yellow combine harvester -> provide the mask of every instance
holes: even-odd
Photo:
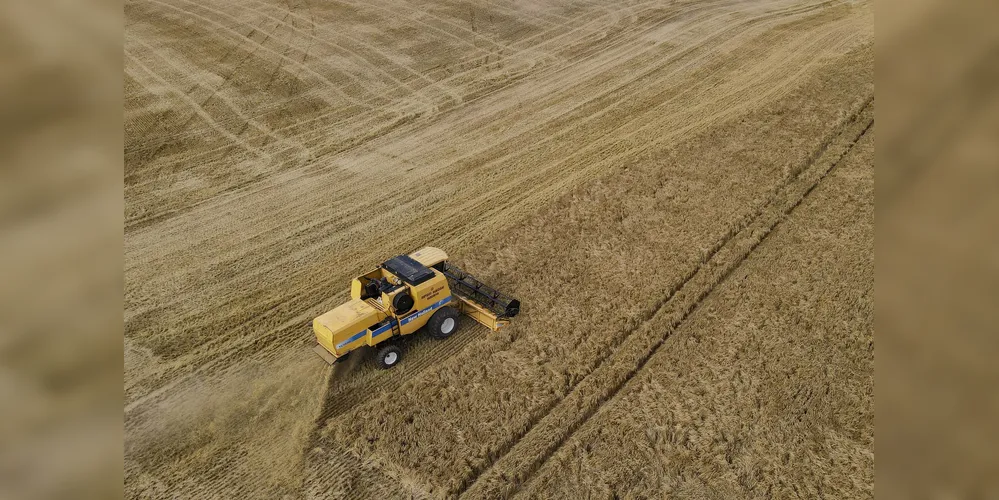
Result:
[[[363,346],[381,346],[375,357],[380,368],[389,368],[400,362],[402,351],[393,340],[416,332],[424,326],[431,336],[440,339],[447,338],[457,330],[459,313],[463,313],[495,331],[509,323],[510,319],[519,313],[520,302],[492,289],[447,261],[447,254],[438,248],[426,247],[408,255],[393,257],[371,271],[352,280],[350,301],[314,319],[313,327],[318,343],[314,350],[330,364],[342,359],[348,353]]]

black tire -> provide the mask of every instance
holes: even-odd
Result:
[[[376,358],[376,362],[379,368],[383,369],[387,369],[397,365],[401,361],[402,355],[402,350],[396,345],[386,345],[377,352]]]
[[[414,299],[407,293],[403,292],[398,294],[393,298],[392,303],[394,309],[397,315],[401,315],[406,313],[411,310],[414,305]]]
[[[426,326],[428,334],[437,339],[446,339],[457,331],[459,314],[457,310],[453,307],[445,306],[433,314]]]

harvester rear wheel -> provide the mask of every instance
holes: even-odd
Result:
[[[388,369],[398,364],[402,357],[402,350],[396,345],[387,345],[379,350],[376,356],[376,361],[380,369]]]
[[[432,316],[427,324],[427,332],[433,337],[437,339],[444,339],[452,335],[458,329],[458,319],[460,315],[458,311],[452,307],[443,307]]]

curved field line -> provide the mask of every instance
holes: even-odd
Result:
[[[191,0],[180,0],[191,5],[211,12],[221,17],[227,18],[236,23],[239,27],[243,24],[239,19],[224,11],[210,7],[202,3],[195,2]],[[352,80],[360,88],[367,89],[368,82],[362,80],[351,72],[339,70],[334,68],[334,70]],[[365,105],[375,102],[379,102],[382,98],[391,102],[391,97],[386,94],[379,95],[373,93],[373,97],[358,100],[356,104]],[[287,23],[268,14],[264,14],[254,9],[248,9],[271,19],[283,25],[290,26],[294,29],[293,25]],[[311,66],[307,66],[303,63],[292,59],[283,54],[279,54],[283,59],[292,62],[303,68],[307,67],[311,70]],[[290,44],[286,44],[286,51],[297,51],[305,55],[309,54],[298,47]],[[207,21],[211,21],[209,18],[191,13]],[[333,82],[324,79],[330,86],[337,86]],[[158,0],[146,0],[166,5],[168,5]],[[258,43],[247,37],[246,39],[253,43]],[[311,71],[317,75],[321,75],[317,72]]]
[[[144,64],[126,48],[124,48],[124,54],[127,60],[135,64],[147,74],[177,96],[190,107],[195,114],[200,117],[213,129],[232,141],[233,145],[240,147],[260,157],[269,156],[265,153],[249,145],[245,141],[215,122],[213,118],[193,99],[186,93],[177,88],[150,68]],[[134,75],[126,64],[125,69],[126,74]]]
[[[328,89],[338,94],[345,100],[354,104],[370,110],[372,107],[361,100],[347,94],[341,90],[339,86],[327,78],[310,67],[260,43],[255,41],[248,37],[221,23],[204,16],[191,11],[183,9],[160,0],[141,0],[160,5],[167,8],[174,10],[186,16],[195,18],[206,23],[217,27],[237,39],[245,41],[254,46],[258,46],[263,50],[276,56],[280,59],[285,60],[293,65],[302,69],[305,73],[309,74],[327,85]],[[209,11],[210,10],[198,4],[194,4]]]
[[[198,158],[186,158],[185,161],[190,161]],[[320,133],[323,131],[318,131],[315,133]],[[276,129],[279,130],[283,130],[281,129]]]
[[[585,25],[553,38],[544,41],[540,45],[545,45],[559,42],[562,38],[582,29],[589,25],[594,23],[609,15],[619,11],[608,11],[598,19],[592,20]],[[331,111],[299,123],[274,130],[279,131],[308,124],[337,113],[337,111]],[[436,83],[445,83],[470,74],[479,69],[476,67],[458,73],[452,74]],[[646,6],[646,11],[659,2],[656,0],[651,0],[638,5]],[[518,40],[519,43],[546,35],[549,32],[544,32],[522,40]],[[462,102],[464,106],[479,100],[486,96],[481,96],[469,101]],[[533,46],[515,52],[510,55],[515,55],[532,50]],[[474,57],[471,61],[459,61],[456,65],[464,65],[479,59]],[[341,121],[328,125],[328,129],[345,123],[345,121]],[[714,4],[722,4],[731,0],[715,0]],[[494,63],[505,61],[510,56],[504,56]],[[590,51],[599,51],[604,50],[598,46]],[[575,39],[572,43],[577,43],[583,39]],[[488,57],[493,54],[488,54],[480,57]],[[591,33],[583,37],[593,36]],[[507,86],[502,86],[498,91]],[[264,110],[269,108],[260,108]],[[554,29],[548,31],[555,31]],[[698,8],[704,8],[703,6]]]
[[[651,29],[655,29],[653,28],[655,27],[651,28]],[[318,133],[320,132],[315,132]]]
[[[329,124],[325,128],[315,130],[309,133],[317,137],[322,137],[332,129],[336,129],[339,126],[353,119],[352,117]],[[294,127],[300,127],[337,113],[337,111],[331,111],[295,124],[280,128],[274,130],[281,131]],[[464,102],[460,107],[464,107],[476,102],[482,100],[515,83],[515,81],[495,89],[488,93]],[[581,27],[557,37],[546,41],[542,44],[553,43],[559,39],[581,29]],[[214,150],[209,150],[201,152],[195,159],[199,159],[218,151],[218,149]],[[467,71],[453,75],[442,81],[448,81],[475,70],[474,68]],[[642,11],[650,9],[656,2],[650,1],[638,5],[646,7]],[[543,74],[554,73],[563,69],[559,67],[555,67]],[[607,47],[590,48],[590,51],[606,50]],[[709,4],[699,5],[698,9],[706,9]],[[370,126],[366,124],[362,127],[360,124],[357,128],[365,128]],[[193,158],[186,158],[182,161],[189,161]],[[657,28],[653,26],[645,31]],[[715,2],[719,5],[726,2]],[[372,121],[370,117],[365,121]],[[577,57],[583,58],[586,54]],[[595,22],[598,20],[594,20],[589,23]],[[684,14],[689,15],[689,12]],[[661,22],[666,22],[668,19]]]
[[[513,17],[529,17],[547,25],[555,25],[556,23],[540,15],[528,11],[526,16],[524,11],[511,8],[495,1],[489,0],[481,0],[481,2],[489,6],[491,10],[504,11],[511,14]],[[570,20],[570,18],[556,13],[546,12],[546,16],[556,18],[564,22]]]
[[[598,65],[572,76],[576,87],[586,87],[584,79],[607,72],[611,68],[604,68],[608,64],[625,64],[631,59],[639,57],[642,53],[652,49],[646,45],[645,50],[637,52],[633,49],[641,46],[643,42],[635,41],[620,41],[612,44],[593,48],[594,52],[599,51],[608,62],[603,66]],[[561,90],[563,77],[542,86],[536,86],[530,90],[532,96],[539,98],[547,98],[548,94],[542,93]],[[411,159],[421,152],[433,147],[433,145],[425,143],[416,148],[409,150],[403,160]],[[469,122],[482,119],[473,114],[469,114],[467,118],[463,119],[452,127],[460,128]],[[567,67],[554,67],[548,72],[542,73],[545,75],[564,74]],[[494,146],[490,144],[458,159],[460,160]],[[736,31],[739,25],[714,33],[719,36],[725,33]],[[680,55],[699,50],[704,50],[704,47],[694,45]],[[713,17],[709,17],[705,14],[704,22],[722,18],[724,14]],[[630,58],[623,59],[610,51],[613,47],[617,54],[629,54]],[[528,122],[529,127],[540,128],[546,124]],[[325,129],[317,129],[309,134],[318,135],[323,133]],[[642,31],[646,32],[659,28],[654,25]],[[755,18],[744,21],[750,24],[754,22]],[[701,41],[702,45],[708,41],[709,37]],[[776,12],[773,16],[780,16]],[[605,93],[596,96],[602,97]],[[368,144],[369,148],[375,146]],[[614,87],[611,91],[618,90]],[[816,7],[809,7],[808,10]]]
[[[293,142],[290,138],[278,135],[272,130],[265,125],[254,119],[245,115],[243,111],[229,98],[217,92],[226,85],[227,79],[223,84],[216,88],[210,88],[198,79],[194,79],[194,86],[202,88],[211,92],[209,96],[200,103],[199,108],[203,109],[204,105],[213,98],[219,99],[221,101],[247,124],[251,125],[266,136],[278,143],[284,144],[291,148],[302,150],[308,155],[309,153],[308,149],[301,143]],[[161,59],[179,74],[183,74],[184,70],[154,47],[139,39],[133,39],[131,40],[143,46],[153,54]]]
[[[228,74],[223,77],[223,84],[214,89],[215,94],[222,89],[245,63],[257,53],[259,46],[249,51],[245,57],[235,64]],[[191,130],[184,132],[175,131],[167,134],[157,135],[161,139],[170,139],[191,137],[199,134],[200,130]],[[161,149],[165,140],[157,144],[152,144],[145,146],[130,146],[127,153],[132,154]],[[142,41],[140,37],[132,36],[126,38],[126,42],[133,41],[142,44],[165,60],[171,61],[171,58],[161,54],[162,51]],[[255,26],[247,36],[252,36],[253,33],[260,32],[264,34],[266,38],[260,43],[264,43],[274,35]],[[240,45],[232,44],[219,61],[225,61],[236,49]],[[216,120],[223,125],[230,125],[237,122],[236,120]],[[248,119],[255,119],[261,115],[251,115]],[[148,135],[148,131],[140,136],[144,137]],[[137,24],[139,20],[130,24]],[[187,125],[186,122],[181,128]],[[207,98],[202,104],[207,102]]]
[[[343,112],[340,110],[332,110],[332,111],[315,116],[294,124],[275,129],[278,133],[292,128],[301,127],[321,120],[328,117]],[[352,116],[347,118],[328,124],[323,128],[314,130],[311,134],[320,137],[329,132],[351,121],[355,118]],[[459,107],[464,107],[478,101],[482,100],[491,95],[508,87],[516,81],[503,85],[490,92],[470,100],[463,100]],[[450,75],[437,83],[445,83],[465,76],[475,71],[479,71],[477,67],[476,67]],[[265,108],[256,108],[257,111],[266,110],[251,116],[255,118],[263,115],[273,109],[282,105],[274,105],[276,106]],[[220,149],[200,151],[196,159],[221,151]],[[370,127],[371,117],[365,119],[365,123],[358,125],[358,128],[366,128]],[[320,93],[320,90],[312,90],[299,97],[309,96],[313,94]],[[543,43],[553,43],[569,33],[567,33]],[[642,5],[651,5],[657,3],[653,0]],[[514,53],[517,54],[527,51],[528,49],[524,49]],[[498,62],[505,61],[509,57],[503,57]],[[570,33],[577,31],[582,28],[578,28],[571,31]],[[457,64],[468,64],[465,62],[460,62]],[[189,157],[182,161],[190,161]],[[589,23],[595,22],[598,20],[594,20]],[[191,135],[197,135],[192,132]]]
[[[744,25],[750,25],[769,17],[776,19],[785,19],[789,12],[780,12],[748,20],[741,24],[720,29],[710,34],[675,56],[665,60],[659,65],[626,80],[605,91],[598,93],[568,110],[553,117],[552,122],[585,107],[594,101],[605,97],[641,79],[661,72],[663,66],[680,60],[685,56],[704,49],[711,39],[737,31]],[[613,111],[617,105],[628,100],[631,95],[624,95],[604,106],[600,111],[573,122],[576,127],[597,119]],[[687,92],[699,91],[704,92],[711,89],[701,89],[692,87],[661,102],[654,109],[666,107],[685,96]],[[531,124],[529,129],[516,136],[507,136],[504,140],[512,141],[524,136],[533,134],[534,129],[549,128],[549,123]],[[480,154],[489,149],[496,147],[498,143],[484,146],[454,160],[454,164]],[[539,145],[560,140],[572,130],[564,130],[557,134],[551,134],[537,144]],[[701,59],[693,59],[684,66],[660,75],[661,81],[689,66],[693,65]],[[595,74],[601,74],[611,70],[600,66],[583,75],[576,75],[577,78],[585,78]],[[523,153],[519,151],[512,151],[506,155],[493,159],[487,165],[499,163],[514,155]],[[586,151],[595,150],[612,139],[609,133],[607,140],[589,145]],[[639,120],[641,116],[635,116],[620,126],[619,129]],[[413,152],[402,158],[404,160],[413,159],[419,152]],[[658,125],[649,124],[637,131]],[[561,164],[569,162],[569,158],[561,160]],[[627,46],[626,51],[631,52],[631,48]],[[584,81],[580,86],[586,86]]]

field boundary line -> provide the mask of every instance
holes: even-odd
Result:
[[[873,96],[868,96],[863,103],[813,155],[802,169],[778,189],[768,202],[720,242],[697,268],[689,275],[629,333],[613,352],[599,361],[596,367],[571,389],[570,393],[531,425],[478,474],[466,479],[463,488],[449,493],[471,498],[490,498],[507,497],[529,481],[537,470],[606,402],[613,398],[627,382],[633,378],[679,326],[727,276],[731,274],[840,162],[873,125]]]

